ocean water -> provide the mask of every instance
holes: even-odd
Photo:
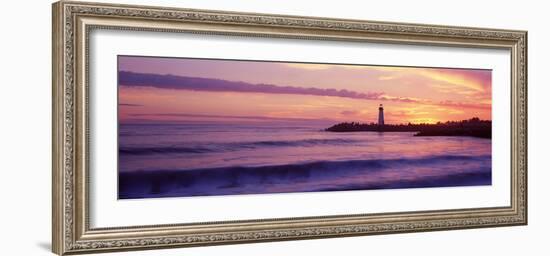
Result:
[[[327,125],[281,124],[194,124],[120,124],[119,132],[119,199],[251,194],[320,191],[330,191],[485,185],[491,185],[491,140],[471,137],[415,137],[409,132],[360,132],[338,133],[322,131]]]

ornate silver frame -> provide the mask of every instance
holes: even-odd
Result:
[[[61,1],[53,4],[53,188],[53,251],[60,255],[90,252],[191,246],[364,235],[504,226],[527,224],[527,31],[520,31],[458,27],[305,17],[153,7],[103,4]],[[511,146],[511,206],[504,207],[350,215],[201,223],[95,229],[90,228],[87,185],[88,165],[88,73],[88,35],[92,29],[114,29],[219,34],[259,37],[269,37],[428,45],[507,49],[511,51]]]

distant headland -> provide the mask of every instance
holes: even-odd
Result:
[[[439,122],[435,124],[414,124],[410,123],[406,124],[381,124],[369,123],[371,124],[352,122],[346,122],[337,124],[325,129],[325,131],[334,132],[360,132],[365,131],[388,132],[416,132],[415,136],[466,136],[491,139],[492,131],[492,121],[488,120],[481,120],[476,117],[467,120],[455,121]]]

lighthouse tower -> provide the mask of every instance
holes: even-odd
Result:
[[[381,103],[379,107],[378,124],[379,126],[383,126],[384,124],[384,119],[383,106]]]

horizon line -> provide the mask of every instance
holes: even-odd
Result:
[[[224,115],[194,114],[182,113],[152,113],[148,114],[130,114],[130,116],[135,117],[179,117],[202,118],[211,118],[228,119],[226,120],[194,120],[190,119],[184,120],[166,120],[144,119],[138,119],[118,120],[119,123],[126,124],[133,124],[132,121],[155,123],[153,122],[162,123],[183,123],[190,122],[197,123],[201,122],[220,123],[233,119],[244,119],[250,122],[256,121],[265,123],[278,121],[297,122],[320,122],[349,123],[370,124],[374,124],[378,123],[374,119],[371,121],[344,121],[326,118],[292,118],[261,116],[246,116]],[[384,124],[389,125],[397,125],[418,124],[431,124],[453,122],[458,122],[467,121],[478,118],[480,122],[487,121],[492,122],[492,119],[482,119],[474,116],[467,119],[456,120],[436,121],[432,123],[426,122],[413,122],[409,121],[395,122],[391,119]]]

